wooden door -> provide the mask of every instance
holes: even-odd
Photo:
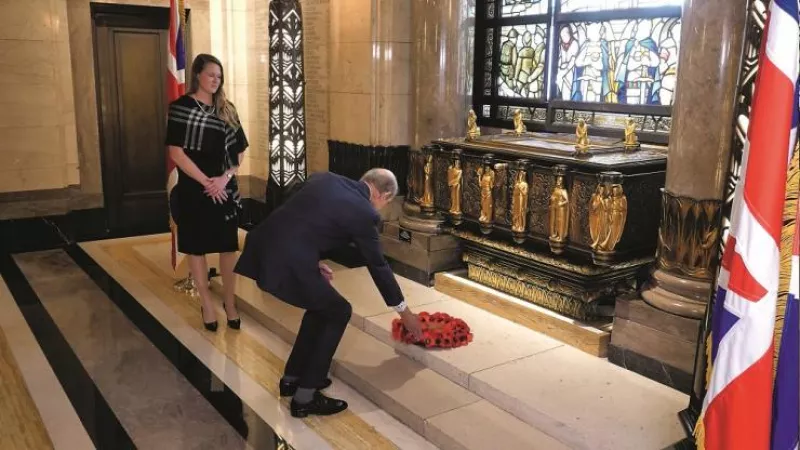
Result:
[[[167,102],[165,96],[165,81],[168,53],[168,8],[139,7],[95,4],[93,11],[102,162],[105,203],[109,218],[109,225],[112,230],[139,233],[163,232],[168,230],[168,203],[166,193],[166,151],[164,143]]]

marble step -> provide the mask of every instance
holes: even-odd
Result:
[[[391,322],[397,315],[387,310],[365,267],[338,271],[333,284],[353,305],[354,314],[351,323],[403,354],[421,363],[536,428],[575,448],[599,449],[604,448],[662,448],[685,436],[676,413],[686,407],[688,399],[684,394],[611,364],[607,360],[588,354],[541,333],[431,288],[397,277],[408,303],[414,311],[444,312],[463,319],[469,324],[475,337],[470,345],[458,349],[432,351],[395,342],[390,337]]]
[[[333,376],[354,388],[381,408],[442,449],[466,450],[494,448],[559,449],[570,448],[552,437],[522,421],[430,368],[397,352],[394,348],[362,330],[357,324],[365,319],[365,309],[359,308],[359,314],[354,314],[353,321],[346,331],[335,357],[332,372]],[[251,280],[240,278],[237,287],[240,309],[287,342],[293,342],[299,327],[303,311],[286,304],[259,290]],[[337,270],[337,275],[343,275],[357,269]],[[385,305],[379,304],[369,306],[377,306],[380,312],[385,312]],[[216,279],[213,283],[215,290],[220,287]]]
[[[362,344],[376,340],[396,357],[398,353],[471,394],[479,396],[492,405],[573,448],[661,448],[684,437],[675,412],[685,408],[688,400],[685,395],[573,348],[540,333],[401,277],[397,278],[413,311],[442,311],[464,319],[472,328],[476,340],[468,346],[453,350],[431,351],[394,342],[390,336],[391,321],[397,315],[387,309],[365,268],[347,269],[335,266],[334,286],[353,304],[352,333],[359,330]],[[250,312],[263,318],[262,322],[289,342],[293,340],[302,312],[275,299],[257,299],[264,296],[248,279],[239,285],[239,296],[251,306],[262,304]],[[400,416],[403,421],[412,419]],[[257,312],[265,309],[268,314]]]

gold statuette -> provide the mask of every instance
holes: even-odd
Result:
[[[490,164],[484,166],[477,169],[477,173],[479,181],[480,193],[481,198],[480,202],[481,206],[480,211],[479,222],[483,225],[488,225],[492,223],[493,213],[493,200],[492,191],[495,177],[495,173]]]
[[[600,250],[606,252],[613,252],[616,246],[619,242],[623,233],[627,216],[627,199],[620,184],[613,184],[611,187],[611,194],[609,204],[610,208],[608,212],[608,230],[605,238],[600,246]]]
[[[448,169],[447,181],[450,192],[450,207],[449,212],[453,218],[454,223],[459,219],[462,214],[461,207],[461,188],[463,171],[461,167],[460,159],[454,154],[451,166]]]
[[[480,129],[477,125],[477,118],[476,113],[471,108],[468,113],[467,124],[467,140],[473,140],[480,136]]]
[[[623,234],[627,216],[627,200],[620,182],[621,174],[612,172],[599,175],[601,179],[596,191],[591,198],[589,218],[590,232],[592,242],[593,256],[596,263],[607,263],[613,259],[613,253]]]
[[[582,117],[578,122],[576,129],[576,144],[575,148],[579,154],[586,154],[590,143],[588,133],[588,126]]]
[[[635,131],[636,129],[636,125],[633,118],[628,118],[626,122],[624,138],[624,145],[627,150],[634,150],[639,148],[638,138]]]
[[[554,167],[554,173],[556,178],[554,187],[549,200],[549,239],[551,251],[556,254],[563,253],[567,238],[569,226],[569,195],[564,185],[564,177],[567,167],[563,165],[558,165]]]
[[[515,234],[525,233],[526,227],[527,210],[528,202],[528,194],[529,186],[526,180],[528,174],[523,170],[518,170],[514,187],[512,201],[512,232]]]
[[[423,194],[420,203],[420,207],[430,208],[434,206],[433,187],[433,155],[429,153],[425,156],[424,173]]]
[[[593,250],[599,250],[600,243],[604,240],[608,227],[607,223],[608,219],[606,212],[609,208],[605,205],[611,200],[607,191],[608,187],[605,183],[599,183],[595,192],[591,198],[589,212],[589,220],[590,236],[592,241],[591,246]]]
[[[514,132],[517,136],[524,134],[527,130],[522,118],[522,114],[520,109],[516,109],[513,115]]]

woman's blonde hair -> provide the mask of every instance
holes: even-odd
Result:
[[[220,83],[219,87],[212,97],[213,103],[218,117],[234,128],[238,128],[239,122],[237,113],[232,103],[227,100],[224,88],[224,83],[225,79],[223,67],[219,59],[209,54],[198,54],[194,60],[191,69],[191,75],[190,86],[188,94],[193,94],[197,92],[199,88],[199,74],[203,71],[207,64],[216,64],[220,69]]]

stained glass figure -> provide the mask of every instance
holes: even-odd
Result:
[[[574,12],[597,11],[605,10],[626,9],[671,6],[681,6],[684,0],[560,0],[560,12],[565,13]]]
[[[540,98],[544,97],[543,87],[544,83],[547,24],[531,24],[527,25],[507,26],[501,28],[501,36],[498,84],[498,95],[507,97]]]
[[[562,25],[559,30],[558,51],[558,62],[555,81],[556,89],[556,98],[573,101],[653,105],[671,105],[675,88],[680,34],[680,23],[678,18],[657,18],[651,19],[617,20],[598,22],[579,22]]]
[[[306,177],[306,143],[303,52],[303,33],[301,9],[299,0],[272,0],[269,5],[270,61],[269,87],[270,91],[270,118],[269,137],[270,143],[268,192],[272,192],[270,201],[280,203],[285,195],[304,181]]]
[[[502,0],[502,17],[508,17],[527,16],[531,15],[546,14],[548,11],[548,0]]]

